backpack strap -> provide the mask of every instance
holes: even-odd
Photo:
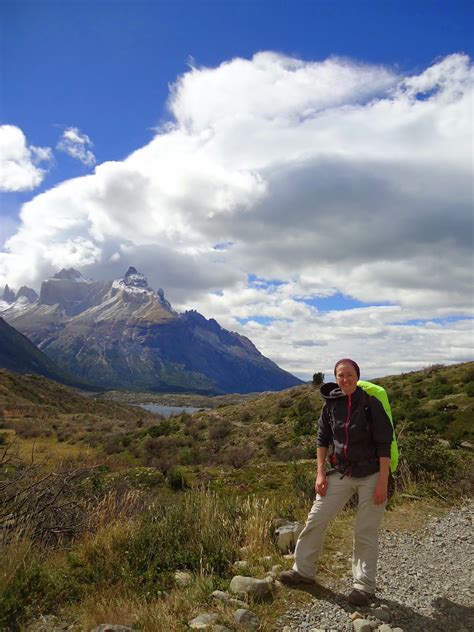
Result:
[[[370,403],[371,405],[371,396],[365,391],[363,391],[364,400],[363,402],[363,406],[367,423],[367,429],[369,434],[373,437],[373,431],[374,427],[372,413]]]

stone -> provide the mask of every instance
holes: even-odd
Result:
[[[277,546],[281,552],[286,553],[294,549],[297,539],[303,528],[302,524],[295,522],[293,523],[288,523],[275,529],[276,541]]]
[[[274,564],[271,568],[271,571],[278,574],[283,570],[283,566],[279,564],[275,565]]]
[[[215,622],[217,621],[218,616],[214,613],[204,613],[199,615],[189,622],[188,625],[190,628],[200,630],[210,630]]]
[[[369,620],[365,619],[356,619],[353,623],[354,632],[372,632],[371,622]]]
[[[185,587],[189,585],[192,581],[192,575],[190,572],[184,571],[176,571],[174,574],[174,579],[177,586],[181,587]]]
[[[360,612],[357,611],[354,611],[350,616],[351,620],[362,619],[364,618],[364,614],[363,616]]]
[[[240,599],[235,598],[231,598],[229,601],[230,604],[241,607],[246,608],[247,608],[248,604]]]
[[[234,619],[237,624],[248,630],[256,630],[260,627],[260,623],[259,619],[256,614],[246,609],[237,609],[234,614]]]
[[[57,617],[53,615],[41,615],[40,620],[35,620],[29,623],[25,628],[25,632],[66,632],[69,628],[69,624],[63,623],[59,621]]]
[[[383,624],[377,628],[377,631],[380,632],[393,632],[392,628],[387,624],[385,623]]]
[[[388,607],[384,604],[381,605],[377,607],[376,607],[371,610],[371,614],[381,621],[388,623],[391,621],[391,613]]]
[[[248,561],[244,560],[240,560],[238,561],[237,561],[233,564],[234,568],[238,569],[239,570],[245,570],[247,569],[249,565]]]
[[[133,632],[132,628],[126,626],[114,624],[109,624],[101,624],[93,629],[91,632]]]
[[[257,579],[252,577],[238,576],[234,576],[230,583],[230,590],[234,593],[244,593],[248,596],[256,600],[260,600],[268,598],[271,594],[271,590],[268,582],[262,579]]]
[[[224,591],[216,590],[209,596],[214,599],[221,601],[228,601],[230,598],[230,594]]]
[[[287,554],[283,555],[283,558],[286,560],[294,560],[294,554],[292,553]]]
[[[259,561],[267,568],[269,568],[272,563],[272,557],[270,556],[265,556],[259,559]]]

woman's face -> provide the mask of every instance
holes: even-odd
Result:
[[[338,385],[343,391],[346,395],[350,395],[356,390],[358,378],[355,369],[352,364],[347,364],[343,363],[338,365],[336,372],[336,381]]]

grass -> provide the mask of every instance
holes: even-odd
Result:
[[[279,393],[272,393],[191,415],[181,415],[168,423],[146,411],[108,401],[95,401],[46,380],[0,372],[0,405],[6,412],[0,420],[0,453],[17,437],[19,449],[15,462],[0,468],[0,492],[5,494],[9,483],[20,486],[11,498],[29,498],[34,508],[36,500],[25,491],[30,470],[38,481],[47,474],[60,491],[63,467],[85,467],[85,473],[68,484],[61,502],[78,502],[70,521],[78,519],[77,528],[66,540],[36,540],[34,528],[22,532],[0,529],[0,629],[20,630],[23,622],[52,613],[81,631],[105,622],[134,626],[142,630],[185,630],[188,621],[201,612],[216,611],[221,623],[234,630],[233,605],[211,602],[210,593],[217,588],[227,591],[241,547],[246,546],[250,574],[263,578],[269,566],[260,559],[270,555],[274,564],[291,566],[279,553],[272,538],[272,521],[277,517],[304,522],[311,504],[314,479],[314,423],[321,405],[319,394],[308,385]],[[429,515],[438,515],[470,493],[472,453],[447,447],[437,440],[442,433],[453,447],[469,435],[474,403],[468,392],[474,363],[440,368],[380,379],[391,397],[400,438],[401,462],[396,481],[396,492],[384,517],[383,530],[421,529]],[[352,545],[353,509],[342,512],[329,528],[319,570],[322,583],[346,573]],[[275,630],[275,620],[293,604],[302,605],[311,599],[307,593],[276,588],[272,603],[250,605],[262,620],[262,630]],[[174,570],[191,571],[191,584],[183,589],[174,583]],[[238,447],[247,446],[250,458],[239,462]],[[47,525],[59,514],[52,507]],[[5,511],[15,514],[14,499]],[[32,511],[31,527],[38,523]],[[39,467],[28,470],[33,460]]]

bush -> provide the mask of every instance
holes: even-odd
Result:
[[[469,396],[467,397],[474,397],[474,382],[471,382],[467,383],[464,389],[465,393]]]
[[[181,468],[177,467],[170,470],[167,475],[166,479],[169,486],[172,490],[177,491],[186,489],[189,486],[185,477],[184,472]]]
[[[250,460],[253,457],[254,451],[252,447],[236,446],[232,446],[228,448],[225,457],[225,461],[232,466],[237,469],[244,467]]]
[[[425,475],[430,475],[441,482],[446,483],[454,481],[461,470],[461,464],[459,458],[452,451],[442,444],[434,437],[427,434],[420,434],[416,435],[406,435],[401,442],[400,447],[400,460],[405,462],[414,478],[421,481]]]
[[[313,374],[312,383],[313,387],[317,387],[322,384],[323,384],[324,380],[324,373],[320,372],[316,372],[318,373]]]
[[[433,399],[440,399],[446,396],[454,393],[454,387],[450,384],[440,378],[436,378],[431,387],[429,394]]]
[[[38,559],[34,558],[18,566],[15,571],[8,579],[7,583],[0,592],[0,630],[8,630],[12,632],[20,630],[20,622],[28,615],[34,614],[32,604],[39,610],[52,608],[56,602],[57,596],[51,581],[44,567]],[[5,551],[1,552],[5,555],[10,555]]]
[[[225,438],[231,433],[231,428],[229,423],[223,420],[219,420],[209,428],[209,439],[212,441],[216,441],[220,442]]]
[[[177,430],[177,427],[175,423],[169,419],[167,419],[162,421],[158,424],[151,426],[145,432],[151,437],[155,438],[163,436],[167,436],[171,434]]]
[[[265,438],[265,445],[267,449],[270,454],[275,454],[277,448],[279,444],[279,442],[273,434],[269,435]]]
[[[302,415],[298,416],[294,425],[294,431],[296,436],[305,435],[310,435],[316,433],[316,423],[315,416],[314,412],[307,412]]]

